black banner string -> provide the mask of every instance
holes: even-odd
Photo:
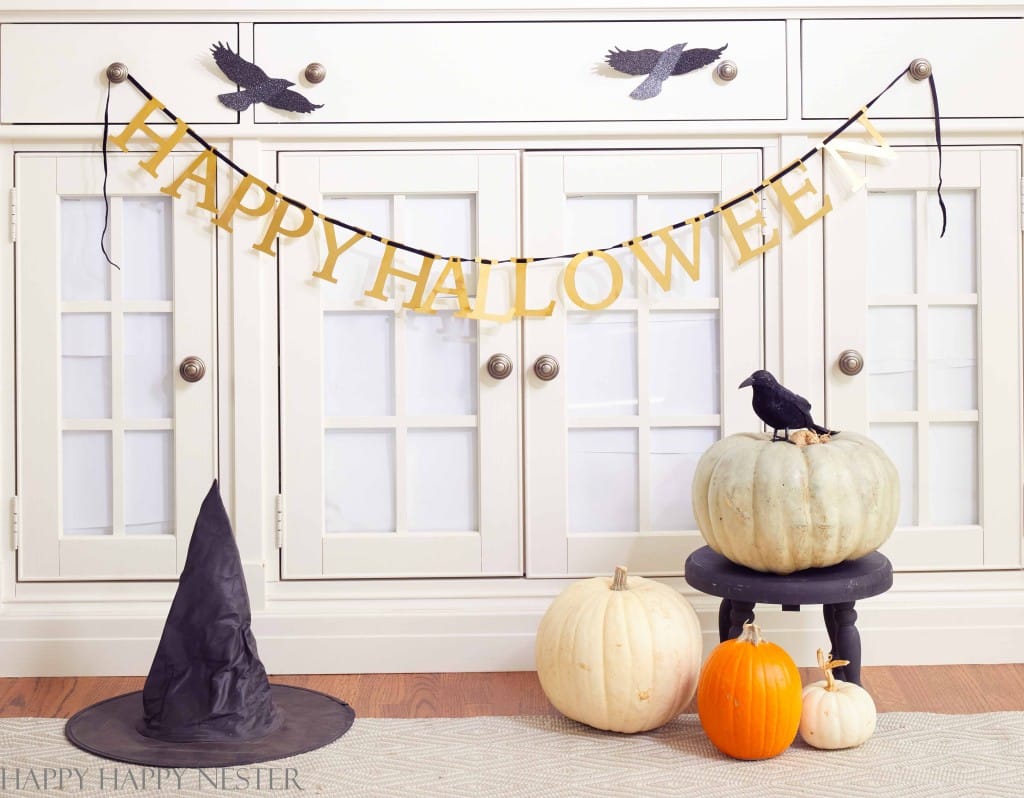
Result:
[[[107,231],[109,227],[110,203],[108,192],[108,155],[107,151],[109,124],[109,111],[111,92],[111,82],[108,78],[107,92],[104,113],[102,150],[103,172],[103,183],[102,187],[104,206],[104,223],[101,235],[101,250],[109,264],[120,270],[120,266],[113,261],[107,249],[106,242]]]
[[[909,65],[891,81],[886,87],[815,147],[750,190],[725,202],[702,214],[673,224],[663,229],[677,230],[712,217],[758,195],[770,185],[784,177],[823,150],[825,146],[844,132],[864,115],[866,111],[899,82],[910,70]],[[302,211],[309,211],[326,222],[399,250],[423,257],[464,262],[480,261],[487,264],[538,262],[570,259],[581,253],[572,253],[530,258],[513,258],[495,259],[460,257],[445,258],[434,253],[396,241],[392,241],[370,231],[321,213],[273,188],[263,181],[258,181],[261,187],[284,202]],[[936,142],[938,153],[938,183],[936,191],[942,213],[942,230],[940,237],[945,233],[947,220],[946,207],[941,195],[942,181],[942,157],[939,107],[934,77],[928,77],[932,99]],[[185,124],[185,131],[191,138],[242,177],[253,176],[210,144],[163,105],[162,113],[174,123]],[[633,238],[628,241],[601,248],[595,248],[587,252],[611,252],[654,238],[659,231],[652,231]],[[104,197],[109,212],[109,202],[106,191],[107,169],[106,142],[107,138],[110,86],[108,81],[107,107],[104,116]],[[154,96],[129,73],[126,79],[148,100],[155,100]],[[107,255],[108,262],[113,263]]]

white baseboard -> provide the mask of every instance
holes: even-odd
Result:
[[[261,656],[272,674],[311,673],[433,672],[533,670],[534,631],[558,586],[551,585],[551,596],[539,595],[534,584],[529,595],[447,599],[307,600],[272,601],[254,615],[254,628]],[[908,586],[857,604],[864,665],[903,665],[1024,662],[1024,588],[994,589],[978,586],[950,591]],[[0,615],[0,676],[63,676],[146,675],[152,659],[166,612],[166,603],[158,601],[121,602],[36,602],[6,605]],[[809,606],[797,613],[766,606],[758,608],[757,619],[767,637],[787,649],[800,666],[813,666],[817,647],[829,648],[819,608]],[[717,598],[687,593],[701,620],[706,655],[717,642]]]

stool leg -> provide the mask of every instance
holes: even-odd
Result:
[[[732,602],[728,599],[722,599],[719,610],[718,618],[719,642],[723,642],[729,638],[729,632],[731,624],[730,615],[731,617],[731,608]]]
[[[837,678],[860,685],[861,655],[861,643],[859,633],[856,627],[857,614],[854,608],[856,602],[845,602],[825,606],[826,625],[828,629],[829,624],[828,617],[832,614],[832,627],[829,631],[832,647],[832,656],[836,659],[847,659],[850,664],[834,671]]]
[[[752,602],[744,602],[731,600],[730,625],[728,633],[728,639],[733,639],[738,638],[742,631],[744,622],[754,622],[754,610],[755,604]]]

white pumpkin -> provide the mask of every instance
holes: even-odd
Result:
[[[759,571],[785,574],[811,567],[824,567],[865,555],[877,549],[891,535],[899,515],[899,479],[895,466],[881,448],[867,437],[845,430],[826,442],[803,446],[771,441],[769,434],[731,434],[710,447],[699,460],[692,483],[692,502],[699,529],[710,548],[732,561]]]
[[[819,666],[826,673],[826,680],[816,682],[805,687],[802,696],[802,709],[799,734],[806,743],[816,748],[832,750],[858,746],[870,738],[876,727],[877,712],[872,698],[863,688],[855,684],[834,679],[832,668],[850,664],[844,660],[826,660],[820,648],[817,653]]]
[[[677,717],[695,693],[702,656],[701,629],[694,609],[679,592],[657,581],[640,577],[627,578],[626,569],[618,567],[613,578],[601,577],[576,582],[555,599],[541,620],[536,639],[536,664],[541,685],[550,702],[566,716],[599,729],[630,733],[654,729]]]

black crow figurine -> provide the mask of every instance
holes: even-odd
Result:
[[[227,77],[239,86],[243,90],[219,95],[218,99],[226,106],[239,112],[256,103],[261,103],[283,110],[301,113],[309,113],[323,106],[312,103],[302,95],[288,88],[296,84],[285,79],[272,79],[258,66],[246,60],[222,43],[218,43],[211,48],[216,64]]]
[[[783,440],[790,442],[789,435],[790,430],[809,429],[821,435],[836,435],[839,431],[832,431],[818,425],[814,422],[810,413],[811,405],[807,399],[792,392],[780,384],[771,373],[765,370],[757,370],[739,385],[740,389],[750,386],[753,388],[752,405],[757,416],[769,427],[773,429],[772,441]],[[785,437],[778,436],[779,430],[785,430]]]
[[[728,45],[713,49],[705,48],[696,48],[686,49],[687,43],[674,45],[663,51],[653,49],[635,50],[622,50],[617,47],[606,54],[606,61],[611,68],[624,74],[649,76],[629,95],[635,99],[648,99],[658,95],[661,91],[663,82],[671,76],[684,74],[704,67],[719,59]]]

